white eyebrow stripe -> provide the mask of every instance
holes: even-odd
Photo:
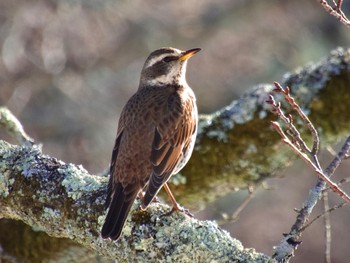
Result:
[[[163,54],[163,55],[152,58],[149,62],[148,60],[148,63],[147,63],[145,68],[151,67],[152,66],[156,63],[160,61],[165,58],[165,57],[169,55],[170,54]]]

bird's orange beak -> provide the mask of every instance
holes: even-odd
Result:
[[[179,60],[184,61],[188,59],[201,50],[200,48],[193,48],[195,49],[191,49],[183,52],[182,56],[180,56]]]

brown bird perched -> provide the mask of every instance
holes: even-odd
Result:
[[[167,182],[171,175],[178,173],[188,161],[192,153],[196,137],[198,117],[195,95],[187,83],[185,76],[186,72],[187,60],[201,49],[197,48],[184,51],[173,48],[161,48],[151,53],[147,59],[142,70],[139,87],[136,93],[132,96],[124,107],[119,120],[117,135],[112,155],[106,205],[109,209],[101,233],[102,237],[117,240],[120,236],[124,224],[131,207],[137,195],[144,189],[145,193],[142,199],[142,209],[145,209],[163,186],[173,202],[173,210],[181,210],[169,189]]]

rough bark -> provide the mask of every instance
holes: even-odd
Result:
[[[222,262],[233,262],[238,260],[246,262],[264,262],[269,261],[268,257],[251,249],[245,249],[239,241],[231,238],[229,234],[210,221],[200,221],[180,213],[174,213],[170,216],[160,216],[168,211],[170,207],[157,203],[145,211],[138,210],[139,202],[135,202],[134,208],[124,229],[122,238],[116,243],[101,238],[99,233],[104,217],[103,208],[107,178],[102,176],[90,175],[83,167],[64,163],[53,158],[42,154],[39,146],[19,146],[0,141],[0,151],[1,155],[0,168],[0,202],[1,206],[0,217],[22,220],[27,224],[54,237],[68,238],[111,258],[116,258],[121,262],[164,262],[164,260],[174,262],[199,262],[215,260]]]

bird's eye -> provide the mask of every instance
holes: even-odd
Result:
[[[163,61],[167,63],[172,61],[175,59],[172,57],[168,56],[164,58],[163,57]]]

